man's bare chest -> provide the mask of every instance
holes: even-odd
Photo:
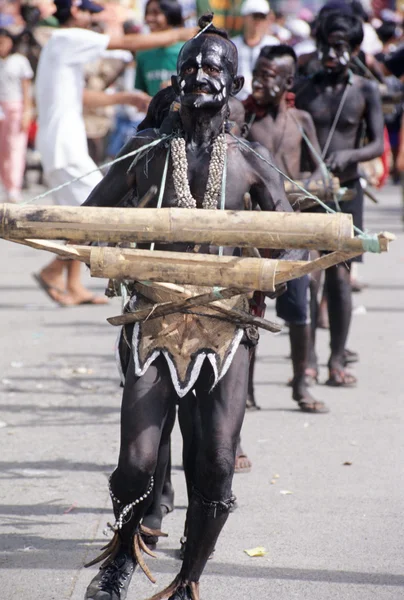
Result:
[[[135,172],[136,184],[136,193],[139,198],[143,197],[152,186],[156,186],[158,190],[154,200],[150,203],[150,207],[156,206],[158,199],[162,193],[162,206],[167,207],[177,206],[177,194],[173,176],[174,166],[172,153],[168,158],[168,162],[166,166],[168,148],[157,152],[151,157],[146,157],[141,159],[136,166]],[[244,194],[249,191],[254,182],[254,174],[249,171],[246,162],[232,152],[228,152],[226,163],[226,172],[224,176],[221,172],[215,174],[225,189],[225,209],[242,210],[244,206]],[[211,166],[211,152],[197,154],[187,153],[187,160],[181,163],[182,185],[189,185],[190,192],[196,201],[198,208],[202,208]],[[220,208],[220,198],[218,198],[218,208]],[[163,174],[167,165],[166,175]]]
[[[300,155],[302,136],[297,119],[292,115],[290,111],[285,111],[285,113],[275,119],[269,116],[255,123],[251,129],[249,137],[250,140],[259,143],[269,150],[273,155],[286,154]]]
[[[306,93],[304,97],[299,103],[300,107],[305,109],[311,114],[317,131],[322,130],[330,130],[333,126],[339,131],[344,132],[352,130],[357,128],[364,117],[366,105],[363,95],[358,88],[351,86],[347,89],[344,87],[340,89],[329,88],[321,88],[313,87],[310,94]]]

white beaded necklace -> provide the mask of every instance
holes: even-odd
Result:
[[[177,137],[171,140],[171,149],[173,165],[173,178],[174,186],[177,198],[177,206],[181,208],[197,208],[197,203],[191,192],[188,179],[188,160],[186,154],[186,146],[185,139],[181,137]],[[202,205],[203,209],[217,209],[218,205],[218,200],[221,194],[222,188],[222,182],[225,165],[226,154],[227,148],[226,135],[223,133],[218,136],[213,144],[209,168],[207,184]]]

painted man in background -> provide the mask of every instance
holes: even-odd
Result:
[[[319,156],[320,150],[312,118],[307,112],[294,108],[291,90],[294,83],[297,59],[293,49],[287,45],[265,46],[261,51],[253,72],[252,95],[244,102],[249,130],[247,137],[250,141],[258,142],[267,148],[273,156],[274,164],[293,180],[303,180],[311,177],[320,179],[319,161],[308,145],[308,142]],[[316,413],[327,412],[325,405],[312,397],[306,384],[306,375],[310,345],[310,324],[308,302],[309,276],[304,277],[288,282],[286,293],[279,297],[276,303],[277,315],[288,323],[293,368],[292,397],[298,404],[302,411]]]
[[[358,174],[358,163],[367,161],[381,155],[383,151],[383,116],[378,89],[374,82],[353,74],[349,68],[352,55],[358,51],[363,38],[362,23],[357,17],[344,13],[338,14],[334,12],[321,18],[316,33],[318,56],[322,68],[314,75],[299,84],[296,90],[296,106],[310,113],[314,123],[322,154],[328,169],[340,179],[341,185],[355,192],[354,198],[341,204],[341,211],[352,214],[355,226],[363,230],[363,193]],[[344,353],[351,320],[352,304],[349,265],[344,263],[327,269],[325,273],[325,286],[328,300],[331,346],[331,354],[328,362],[329,374],[327,385],[341,387],[356,386],[356,378],[346,370]],[[314,348],[310,358],[312,368],[318,370]]]

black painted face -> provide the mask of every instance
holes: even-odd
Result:
[[[202,35],[187,43],[183,48],[180,54],[177,67],[178,75],[172,79],[172,83],[179,96],[182,105],[197,108],[219,108],[225,105],[228,101],[230,94],[237,93],[242,86],[242,78],[233,76],[237,68],[237,56],[236,51],[229,42],[216,35]]]
[[[328,71],[337,73],[346,69],[351,59],[352,51],[345,32],[341,31],[335,31],[328,36],[327,43],[319,44],[318,49],[318,56],[324,68]]]
[[[257,62],[254,69],[252,86],[253,90],[253,96],[257,104],[265,106],[269,105],[278,106],[283,95],[286,91],[290,90],[293,84],[295,72],[295,65],[291,56],[282,56],[271,60],[266,58],[260,57]]]

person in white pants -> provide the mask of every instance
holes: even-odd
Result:
[[[189,39],[195,32],[190,28],[177,28],[152,34],[106,35],[90,31],[91,14],[103,11],[103,7],[89,0],[55,0],[56,16],[60,24],[60,29],[56,30],[42,50],[37,71],[36,88],[36,100],[39,124],[37,145],[41,155],[45,175],[51,189],[59,186],[98,168],[89,156],[83,116],[83,105],[94,107],[118,104],[131,104],[146,112],[150,97],[140,91],[108,94],[104,92],[84,90],[84,65],[101,57],[106,50],[122,49],[134,52],[168,45]],[[34,276],[37,282],[52,300],[63,306],[86,304],[102,304],[107,302],[106,298],[95,296],[81,284],[80,262],[56,259]],[[100,171],[96,172],[53,193],[54,201],[61,205],[81,205],[102,178]]]

